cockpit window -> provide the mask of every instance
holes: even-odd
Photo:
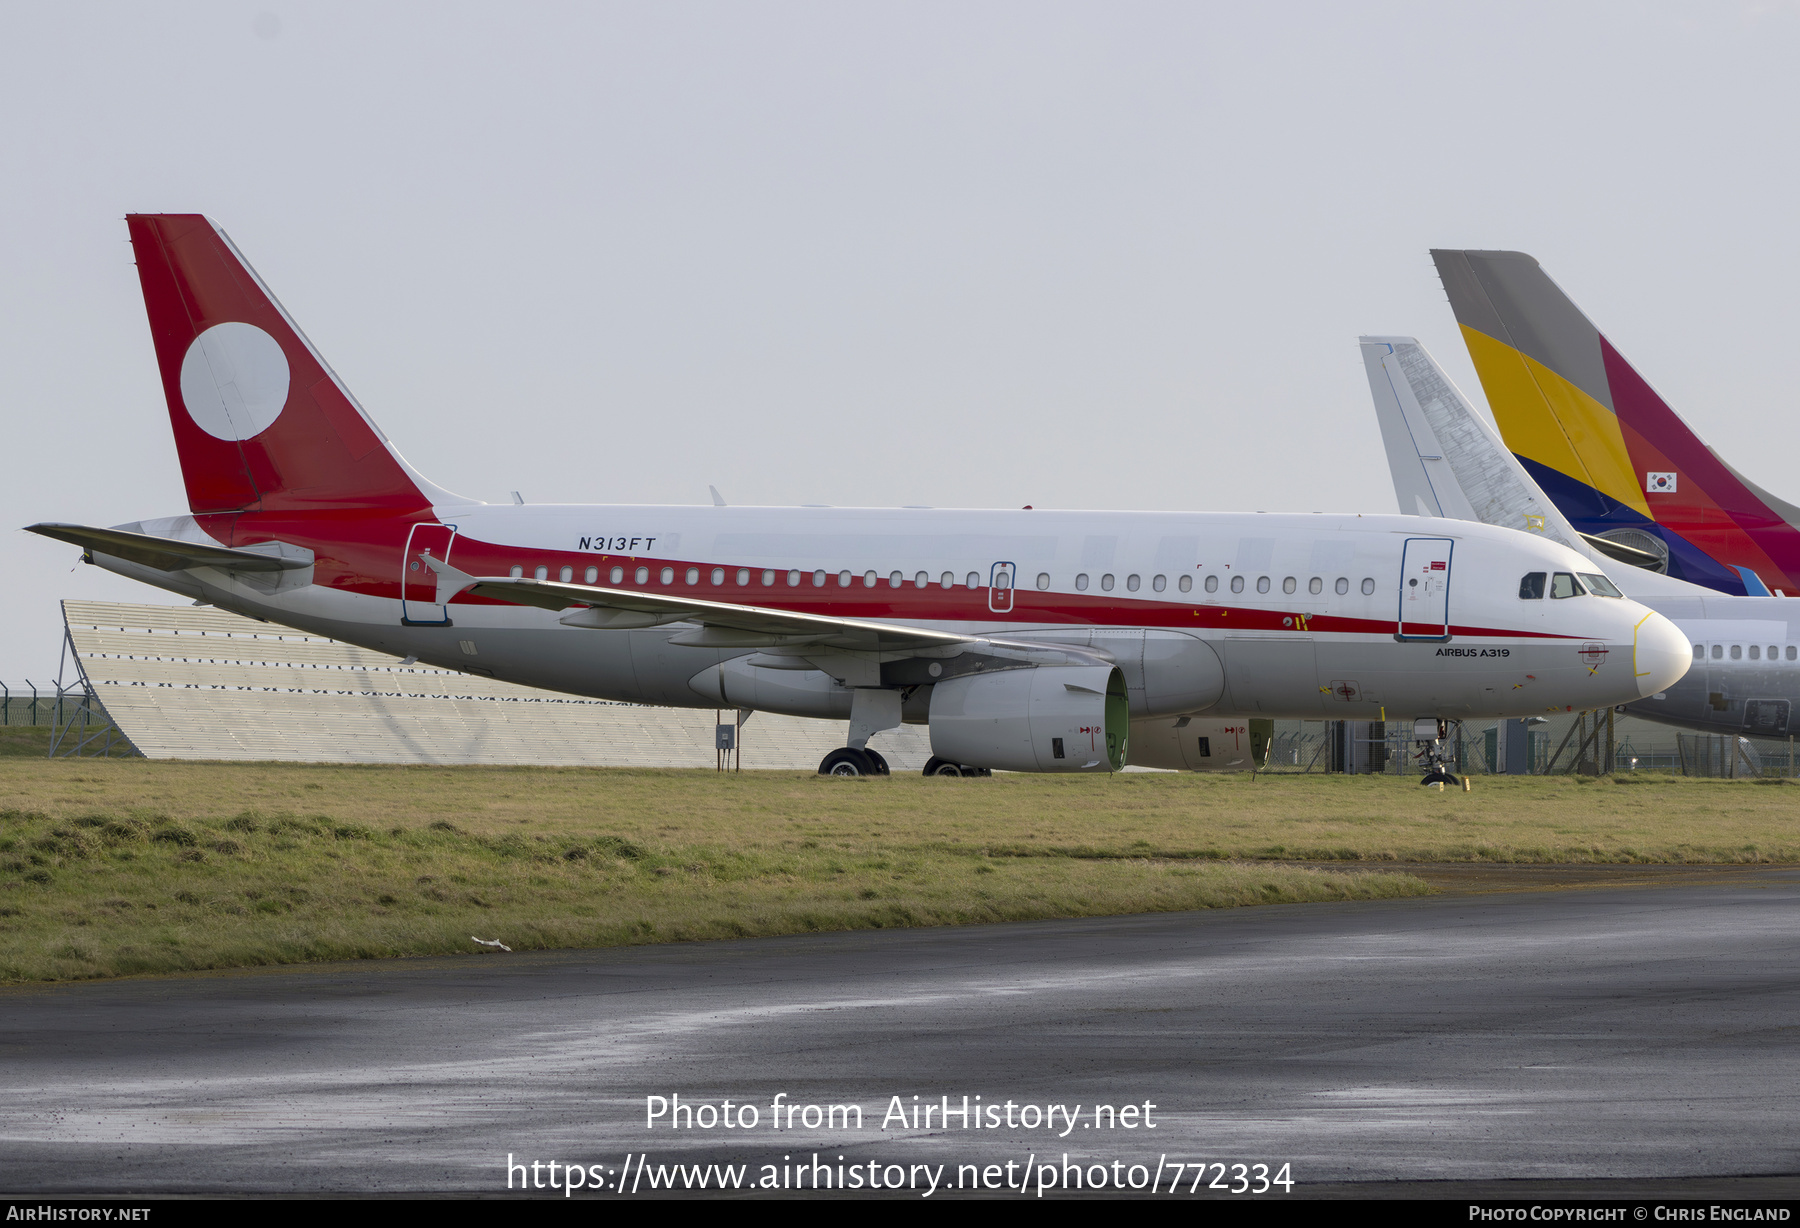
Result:
[[[1553,573],[1550,595],[1552,599],[1561,599],[1582,595],[1586,595],[1586,591],[1571,573]]]
[[[1540,599],[1544,598],[1547,577],[1546,573],[1539,572],[1526,574],[1521,580],[1519,590],[1519,599]]]
[[[1597,574],[1580,573],[1580,578],[1590,593],[1605,597],[1622,598],[1623,594],[1606,576]]]

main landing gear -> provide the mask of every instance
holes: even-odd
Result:
[[[818,770],[820,775],[846,777],[890,776],[890,769],[884,757],[874,750],[844,747],[832,751],[824,757]]]
[[[991,769],[979,768],[960,764],[933,756],[924,767],[923,772],[924,776],[959,777],[991,777],[992,773]]]

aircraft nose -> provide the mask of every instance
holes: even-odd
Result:
[[[1647,611],[1634,630],[1633,652],[1634,668],[1640,695],[1646,697],[1666,690],[1685,674],[1692,664],[1692,649],[1684,633],[1670,620],[1658,613]]]

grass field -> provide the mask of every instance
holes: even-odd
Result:
[[[1609,780],[1479,778],[1474,793],[1426,790],[1403,778],[1176,776],[825,779],[810,774],[568,769],[369,767],[0,758],[0,980],[15,981],[472,950],[471,935],[529,949],[1423,894],[1427,887],[1397,864],[1409,861],[1660,862],[1800,861],[1800,791],[1790,786],[1640,776]],[[1361,863],[1336,874],[1279,863],[1298,860]]]

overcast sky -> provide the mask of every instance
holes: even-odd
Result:
[[[187,511],[122,215],[135,211],[203,211],[221,224],[408,458],[444,487],[486,500],[705,503],[710,482],[734,503],[1392,512],[1396,508],[1354,339],[1364,331],[1418,335],[1478,405],[1482,396],[1426,252],[1434,245],[1530,251],[1700,433],[1753,480],[1798,501],[1796,140],[1800,11],[1794,4],[1207,4],[1059,3],[91,4],[0,2],[0,378],[6,461],[0,488],[0,679],[53,674],[63,597],[172,602],[177,598],[74,563],[75,550],[13,529],[43,519],[109,524]]]

